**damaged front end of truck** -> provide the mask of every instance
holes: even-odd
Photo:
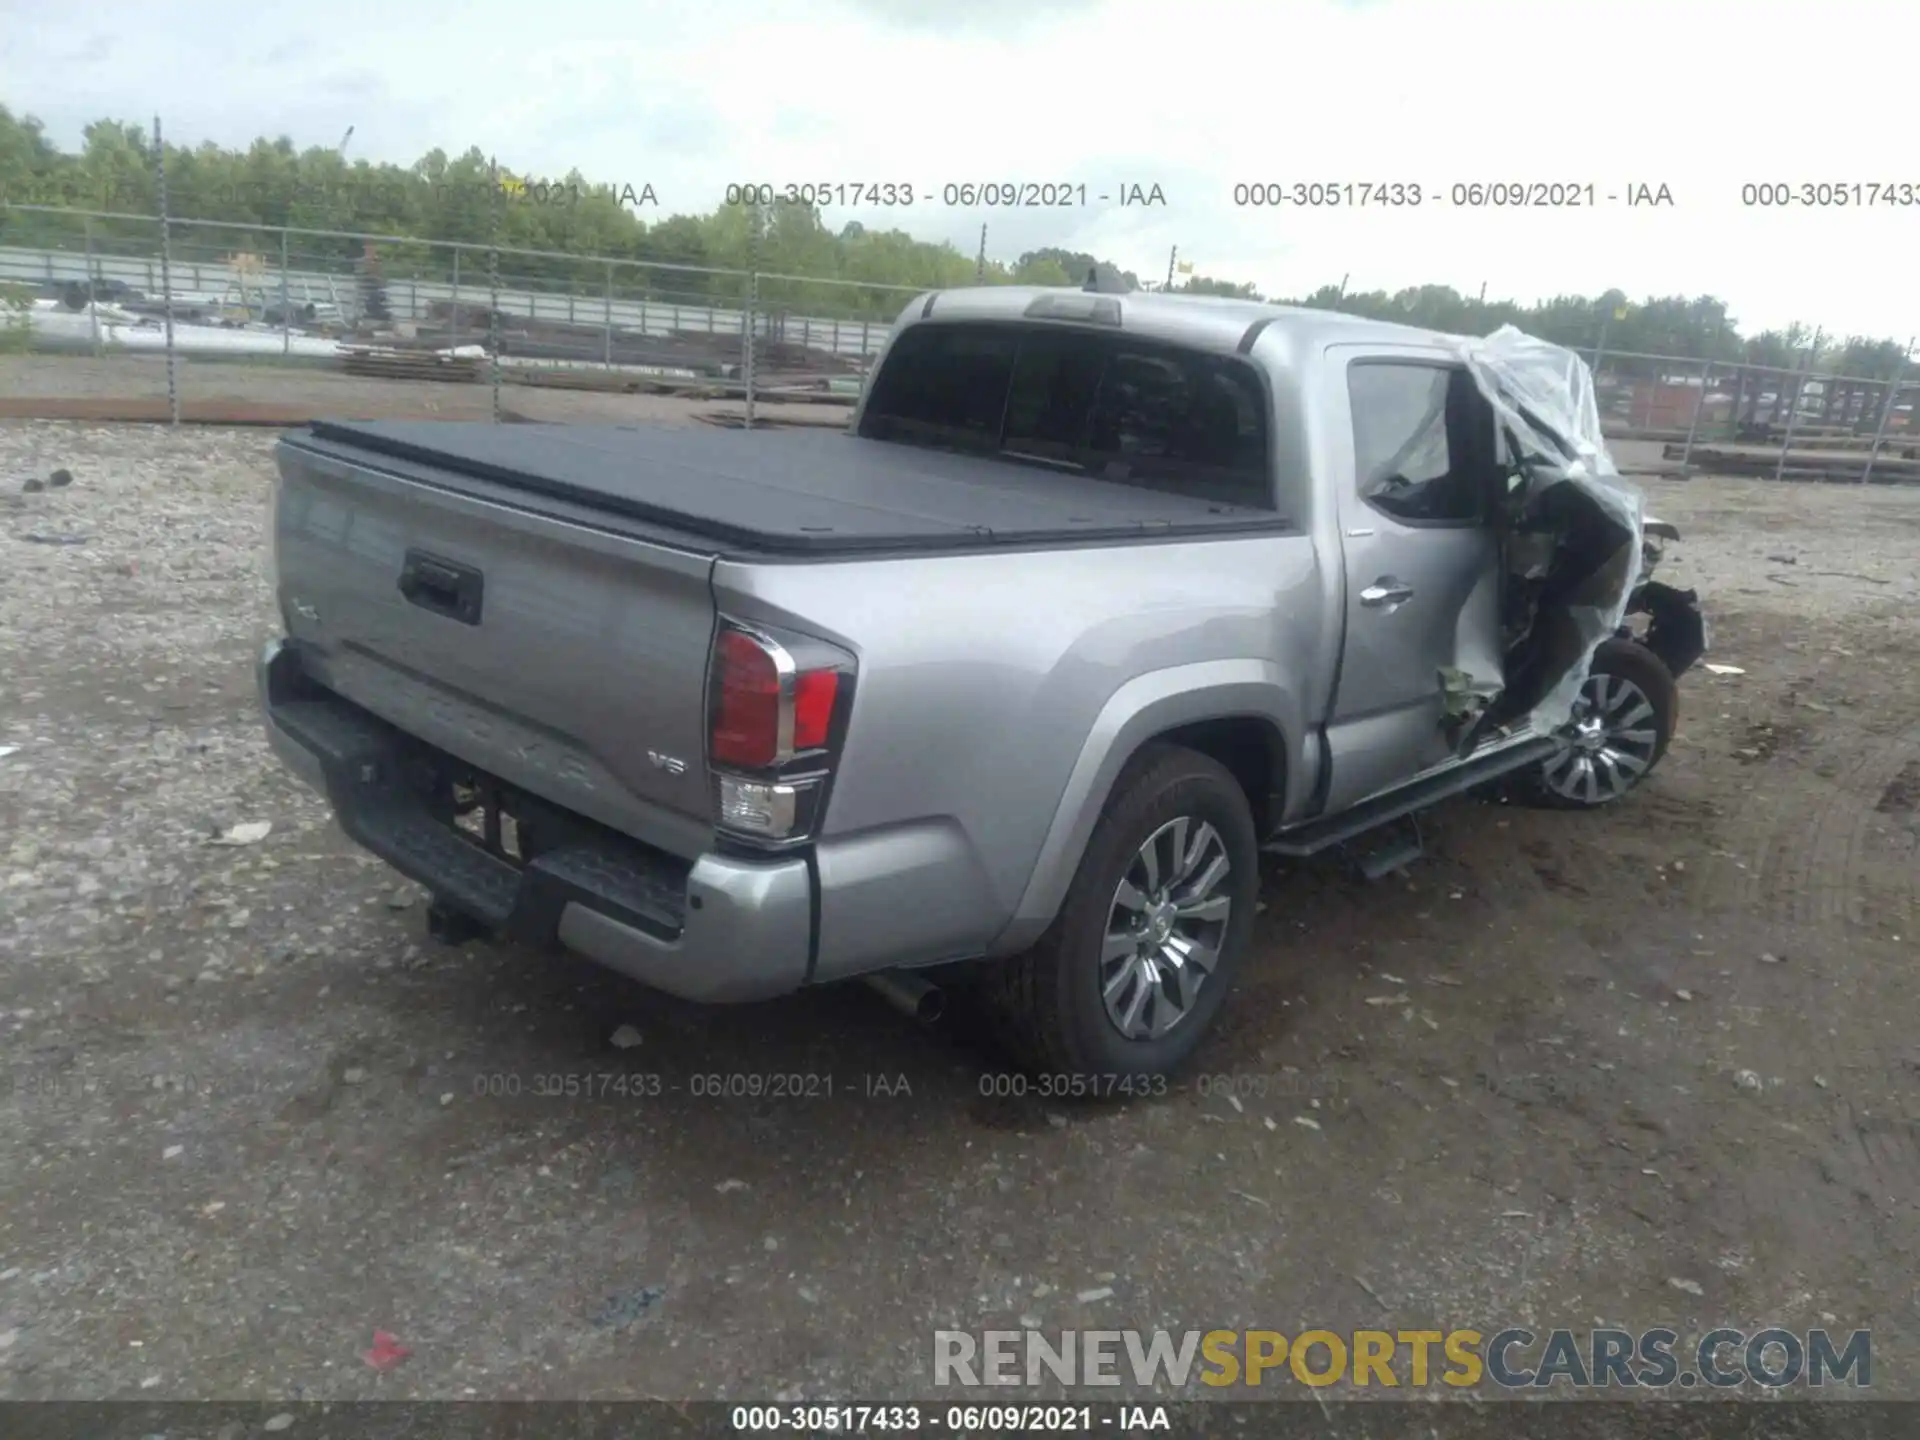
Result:
[[[1676,679],[1705,653],[1710,637],[1697,595],[1651,579],[1666,541],[1680,538],[1675,526],[1646,516],[1641,490],[1619,475],[1602,435],[1591,370],[1578,355],[1507,326],[1485,338],[1459,341],[1461,358],[1495,415],[1503,451],[1505,489],[1496,511],[1503,561],[1503,673],[1496,677],[1441,676],[1463,755],[1486,738],[1524,724],[1536,734],[1559,734],[1581,718],[1595,655],[1609,640],[1631,640],[1646,647]]]
[[[1702,610],[1697,591],[1679,589],[1650,578],[1663,555],[1662,540],[1678,541],[1681,537],[1676,526],[1649,516],[1643,520],[1640,578],[1627,604],[1626,617],[1646,616],[1646,625],[1638,638],[1658,657],[1677,680],[1705,654],[1711,642],[1710,626]]]

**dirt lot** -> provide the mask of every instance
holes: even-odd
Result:
[[[273,627],[262,550],[270,435],[15,423],[0,427],[0,747],[0,940],[0,1395],[16,1397],[927,1397],[938,1327],[1424,1327],[1873,1327],[1877,1392],[1916,1395],[1920,892],[1920,490],[1649,481],[1653,508],[1687,532],[1667,575],[1711,597],[1718,660],[1746,673],[1687,677],[1680,739],[1653,784],[1615,812],[1583,817],[1460,801],[1432,817],[1428,859],[1402,878],[1368,886],[1332,863],[1274,869],[1256,959],[1203,1068],[1240,1086],[1237,1103],[1195,1081],[1125,1108],[984,1095],[1005,1065],[969,1028],[919,1031],[862,989],[711,1013],[665,1001],[582,963],[498,945],[446,952],[425,940],[422,899],[341,839],[321,805],[270,762],[253,713],[251,659]],[[831,1099],[703,1099],[696,1076],[831,1076]],[[540,1098],[539,1076],[662,1076],[659,1095]],[[412,1349],[391,1372],[362,1361],[377,1327]],[[270,820],[260,844],[210,846],[215,828]],[[19,493],[59,465],[71,487]]]

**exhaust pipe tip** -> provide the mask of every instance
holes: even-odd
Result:
[[[944,991],[919,976],[903,971],[888,971],[864,977],[864,983],[898,1010],[920,1024],[930,1025],[938,1022],[946,1013],[946,999]]]

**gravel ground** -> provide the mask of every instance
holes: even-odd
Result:
[[[21,1398],[928,1396],[932,1330],[1041,1322],[1050,1327],[1626,1326],[1873,1327],[1878,1392],[1916,1395],[1917,955],[1920,780],[1920,490],[1650,481],[1652,507],[1686,531],[1666,576],[1709,597],[1720,660],[1746,673],[1686,678],[1681,734],[1655,782],[1619,810],[1583,817],[1459,801],[1428,824],[1430,857],[1403,878],[1368,886],[1329,863],[1274,870],[1255,959],[1203,1067],[1241,1086],[1237,1104],[1192,1082],[1124,1108],[983,1095],[1004,1064],[968,1027],[918,1031],[859,988],[716,1012],[671,1003],[583,963],[497,944],[446,952],[425,940],[423,898],[341,838],[322,805],[270,762],[253,710],[251,659],[273,627],[263,553],[270,435],[29,423],[0,426],[0,748],[0,919],[0,1395]],[[694,1099],[696,1075],[831,1075],[831,1099]],[[538,1076],[600,1076],[592,1098],[537,1097]],[[364,1363],[377,1328],[412,1352],[390,1371]],[[209,837],[242,822],[272,823],[257,844],[219,846]],[[61,465],[71,486],[19,493]]]

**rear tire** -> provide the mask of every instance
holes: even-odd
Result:
[[[1024,1066],[1049,1077],[1072,1077],[1089,1097],[1116,1094],[1112,1081],[1168,1075],[1193,1056],[1227,998],[1249,944],[1258,894],[1258,844],[1250,808],[1241,786],[1221,764],[1192,750],[1157,743],[1144,749],[1124,771],[1102,811],[1056,920],[1032,950],[995,968],[985,987],[989,1011],[1005,1042]]]
[[[1676,682],[1664,663],[1639,641],[1615,638],[1602,643],[1596,652],[1573,719],[1562,733],[1568,737],[1566,748],[1527,774],[1516,787],[1523,802],[1544,808],[1590,810],[1616,802],[1637,788],[1663,759],[1677,725],[1678,699]]]

